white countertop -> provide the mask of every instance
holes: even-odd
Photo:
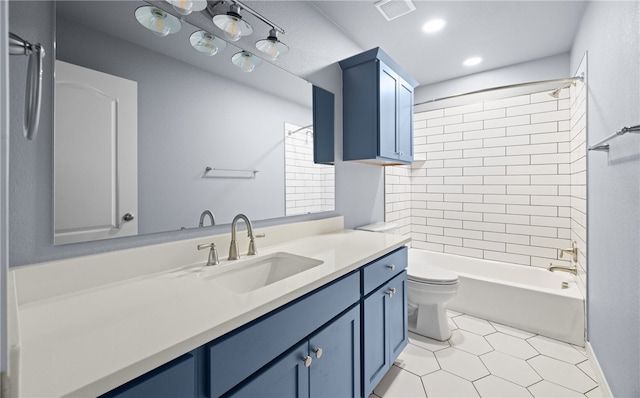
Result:
[[[350,230],[339,231],[311,236],[259,248],[259,256],[277,252],[287,252],[324,261],[321,265],[249,293],[239,294],[217,287],[196,275],[208,268],[202,263],[167,270],[35,301],[25,302],[17,306],[20,352],[19,375],[19,395],[25,397],[72,396],[95,396],[106,392],[285,304],[407,243],[409,237]],[[216,267],[234,266],[242,260],[235,262],[224,261]]]

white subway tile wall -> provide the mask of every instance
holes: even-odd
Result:
[[[584,83],[578,81],[575,86],[571,86],[570,105],[571,118],[570,123],[570,176],[571,180],[570,189],[570,218],[571,222],[570,233],[570,239],[577,242],[578,250],[578,281],[581,292],[586,299],[587,260],[586,211],[586,97],[587,90]]]
[[[300,129],[300,126],[285,123],[285,208],[285,216],[313,213],[324,211],[331,211],[335,209],[334,193],[335,189],[334,166],[315,164],[313,160],[313,134],[311,129],[300,130],[290,135],[289,133]]]
[[[399,224],[398,233],[411,235],[413,247],[532,266],[547,267],[549,263],[569,265],[566,257],[560,260],[557,249],[569,247],[575,239],[581,249],[580,259],[584,263],[586,204],[585,151],[585,94],[580,85],[574,88],[562,90],[559,100],[549,96],[549,91],[467,105],[416,113],[414,119],[415,160],[412,166],[386,167],[386,221]],[[585,272],[581,269],[581,277],[583,285]]]

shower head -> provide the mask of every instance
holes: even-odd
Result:
[[[572,85],[576,87],[576,81],[580,81],[584,82],[584,74],[580,75],[569,79],[566,79],[570,81],[565,81],[562,85],[549,93],[550,96],[557,99],[559,97],[562,90]]]
[[[552,97],[558,99],[562,90],[572,85],[576,86],[575,85],[575,81],[570,81],[572,82],[566,82],[562,84],[562,85],[551,92],[548,94]]]

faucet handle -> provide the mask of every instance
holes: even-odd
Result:
[[[257,254],[257,250],[256,248],[254,239],[257,238],[262,238],[266,236],[264,233],[260,233],[253,236],[251,236],[248,250],[247,255],[252,256],[250,255],[255,255]]]
[[[208,258],[207,266],[215,265],[219,264],[219,260],[217,251],[215,243],[212,243],[208,244],[201,244],[197,246],[197,249],[200,250],[210,248],[210,250]]]

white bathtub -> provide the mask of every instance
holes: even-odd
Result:
[[[578,345],[584,347],[585,311],[584,300],[572,275],[564,272],[550,272],[545,269],[460,256],[417,249],[409,249],[409,262],[436,266],[457,272],[459,276],[459,288],[456,297],[446,305],[449,309],[552,338]],[[562,288],[562,282],[568,282],[568,288]]]

